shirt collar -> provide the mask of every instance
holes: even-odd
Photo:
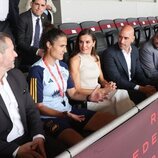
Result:
[[[130,54],[132,50],[132,49],[131,45],[128,52],[126,52],[126,51],[122,49],[122,52],[128,54]]]
[[[6,79],[8,75],[7,72],[6,72],[3,77],[2,80],[2,84],[0,82],[0,85],[4,84],[5,83],[7,79]]]
[[[36,20],[38,18],[42,19],[41,18],[41,16],[37,16],[34,14],[33,14],[32,10],[31,12],[32,18]]]

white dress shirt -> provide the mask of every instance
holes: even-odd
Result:
[[[35,29],[36,23],[37,18],[40,18],[39,22],[40,28],[40,38],[43,30],[42,22],[41,21],[41,17],[39,16],[40,17],[35,16],[32,12],[32,17],[33,29],[33,33],[32,37],[31,46],[33,46],[34,42]]]
[[[129,52],[127,52],[124,50],[122,50],[122,52],[125,58],[128,70],[129,82],[131,79],[131,53],[132,49],[131,46]]]
[[[5,21],[9,12],[9,0],[0,0],[0,21]]]
[[[122,52],[125,58],[128,70],[129,82],[131,79],[131,53],[132,49],[130,46],[129,52],[127,52],[124,50],[122,50]],[[139,90],[139,85],[137,85],[133,88],[136,90]]]
[[[24,129],[19,112],[18,104],[14,95],[8,82],[6,78],[7,78],[7,73],[6,73],[2,80],[2,83],[0,83],[0,94],[5,104],[9,114],[11,120],[13,124],[13,127],[9,134],[8,134],[7,138],[7,142],[10,142],[23,135],[24,133]],[[43,135],[39,134],[38,134],[34,136],[33,139],[37,138],[41,138],[45,139]],[[13,153],[13,157],[16,157],[17,153],[19,149],[19,146]]]
[[[3,78],[2,80],[3,84],[0,84],[0,93],[3,100],[5,104],[9,114],[11,120],[13,124],[12,130],[10,132],[7,137],[7,142],[10,142],[23,135],[24,133],[24,129],[21,119],[19,112],[19,110],[17,102],[13,93],[9,84],[7,80],[6,81],[7,73]]]

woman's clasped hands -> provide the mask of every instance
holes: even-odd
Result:
[[[117,87],[116,88],[116,83],[112,82],[106,82],[101,89],[99,85],[98,85],[91,94],[88,98],[89,101],[97,102],[102,101],[105,99],[108,99],[110,94],[114,92],[115,92],[115,91]]]

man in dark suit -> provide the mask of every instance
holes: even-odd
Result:
[[[0,132],[0,157],[6,158],[17,157],[17,158],[21,157],[26,158],[31,157],[35,157],[46,158],[44,146],[44,139],[42,126],[39,113],[35,106],[33,101],[30,95],[28,90],[27,83],[23,74],[18,70],[14,69],[14,62],[17,55],[15,51],[14,52],[14,47],[11,39],[8,35],[4,33],[0,33],[0,95],[0,127],[1,125]]]
[[[128,90],[130,96],[133,101],[137,104],[143,100],[149,95],[151,95],[156,92],[156,88],[150,85],[151,82],[145,76],[140,65],[138,49],[133,45],[132,44],[134,41],[134,30],[132,26],[126,25],[127,26],[123,27],[119,34],[119,36],[118,43],[106,50],[107,51],[103,53],[103,72],[106,79],[112,81],[116,82],[117,87],[121,89],[125,89]]]
[[[30,10],[25,12],[20,15],[19,23],[17,29],[17,35],[18,51],[21,57],[21,66],[20,68],[24,71],[28,71],[28,68],[41,57],[43,56],[43,50],[38,47],[40,46],[35,46],[34,43],[36,28],[36,20],[39,19],[39,23],[40,31],[39,40],[43,30],[44,24],[48,22],[47,20],[47,16],[44,13],[45,8],[46,10],[46,0],[32,0],[31,4],[31,8]]]
[[[150,40],[144,43],[141,47],[139,53],[140,57],[140,61],[143,69],[148,78],[149,78],[156,81],[157,83],[158,81],[158,31],[157,31]]]

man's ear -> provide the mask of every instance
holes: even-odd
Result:
[[[48,40],[46,43],[47,48],[50,48],[52,45]]]
[[[133,34],[132,43],[133,43],[135,39],[135,36]]]
[[[32,0],[30,3],[30,7],[32,7],[32,2],[33,4]]]

